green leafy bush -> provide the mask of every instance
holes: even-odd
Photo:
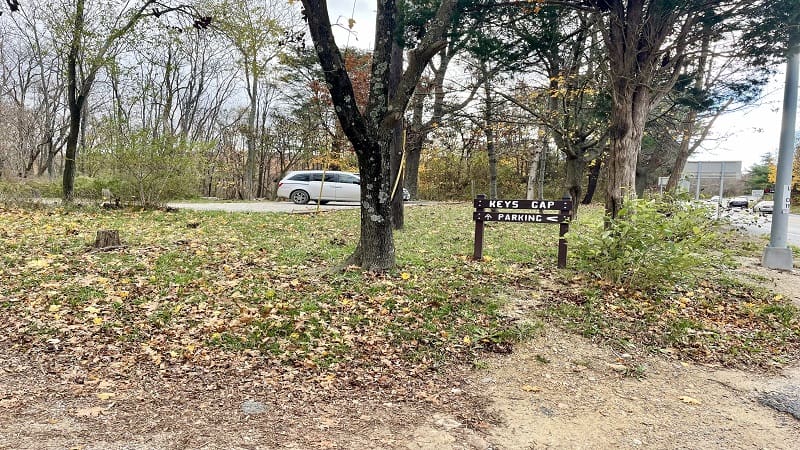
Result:
[[[133,131],[121,133],[115,128],[103,145],[86,149],[80,156],[80,166],[83,173],[90,176],[81,176],[75,179],[75,197],[99,200],[102,196],[102,190],[108,188],[112,195],[126,203],[134,202],[144,206],[157,206],[170,199],[195,197],[202,177],[203,169],[202,165],[203,155],[210,144],[191,142],[176,136],[163,136],[155,137],[146,130]]]
[[[27,179],[0,179],[0,201],[7,203],[26,203],[41,198],[53,198],[60,197],[61,193],[61,179],[35,178]]]
[[[74,193],[77,198],[96,200],[102,200],[102,189],[109,189],[114,196],[122,197],[126,190],[123,181],[119,178],[112,175],[99,175],[95,177],[83,176],[79,176],[75,178]]]
[[[606,229],[600,224],[573,227],[568,239],[579,268],[614,283],[643,290],[655,289],[682,281],[689,281],[711,268],[715,259],[710,252],[721,244],[720,236],[703,208],[694,206],[687,202],[675,202],[655,200],[631,199],[626,202],[617,219],[609,219]]]
[[[115,162],[114,169],[121,181],[120,194],[123,198],[134,198],[144,206],[158,205],[171,198],[187,198],[195,196],[202,176],[202,160],[200,156],[205,149],[204,145],[169,136],[153,138],[145,130],[122,137],[114,149]]]

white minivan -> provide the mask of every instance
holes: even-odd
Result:
[[[360,177],[354,173],[337,171],[307,170],[290,172],[278,183],[277,198],[287,198],[297,204],[305,204],[312,200],[321,203],[326,203],[330,201],[353,202],[360,202]]]

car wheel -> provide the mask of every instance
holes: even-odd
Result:
[[[300,190],[295,190],[290,194],[289,198],[296,204],[307,204],[310,199],[309,195],[306,191]]]

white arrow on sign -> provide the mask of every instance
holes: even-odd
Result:
[[[487,213],[485,216],[485,220],[492,220],[493,217],[491,213]]]
[[[551,222],[558,222],[560,218],[559,216],[547,216],[546,219],[547,220]]]

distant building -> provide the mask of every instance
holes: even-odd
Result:
[[[723,196],[734,195],[739,194],[743,188],[742,177],[742,161],[688,161],[682,174],[683,186],[688,182],[688,186],[687,191],[696,198],[702,197],[709,197],[715,195],[719,195],[721,186],[723,191]]]

